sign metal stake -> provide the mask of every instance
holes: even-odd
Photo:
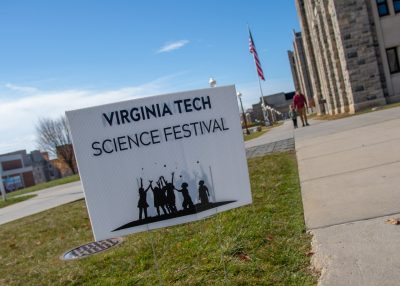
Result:
[[[225,285],[229,285],[228,282],[228,278],[226,264],[224,257],[224,253],[223,248],[221,234],[221,216],[217,214],[216,214],[218,217],[217,222],[218,220],[217,228],[217,232],[220,249],[220,258],[223,266],[224,272],[224,283]]]
[[[147,226],[147,231],[152,249],[154,264],[155,270],[156,270],[160,286],[163,286],[163,280],[160,272],[158,263],[156,253],[153,239],[153,235],[150,230],[147,223],[146,228]]]

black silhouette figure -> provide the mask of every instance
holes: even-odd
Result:
[[[142,220],[142,214],[144,213],[145,218],[147,218],[147,209],[149,206],[146,199],[147,191],[150,189],[151,185],[151,184],[148,186],[146,190],[143,187],[143,181],[141,177],[140,182],[141,180],[139,191],[139,199],[137,207],[139,208],[139,220]]]
[[[158,216],[160,216],[160,206],[164,213],[165,214],[167,214],[167,212],[165,208],[166,202],[166,198],[165,193],[161,188],[160,182],[157,182],[157,186],[153,188],[152,183],[152,181],[149,181],[150,183],[151,190],[153,191],[154,203],[154,207],[156,208]]]
[[[162,175],[160,178],[163,182],[164,183],[164,187],[162,189],[166,194],[166,199],[167,205],[170,211],[170,213],[176,213],[177,211],[176,204],[176,200],[174,190],[175,188],[173,183],[174,179],[174,172],[172,172],[172,175],[171,182],[166,181],[164,177]]]
[[[189,190],[187,189],[188,185],[185,181],[181,186],[182,189],[180,190],[176,189],[177,191],[182,193],[183,199],[183,201],[182,206],[184,210],[188,209],[192,209],[195,207],[189,194]]]
[[[202,180],[200,180],[199,183],[199,195],[200,201],[202,205],[208,205],[209,203],[209,196],[210,196],[208,188],[204,185],[204,181]]]
[[[172,210],[171,210],[167,200],[167,193],[166,195],[167,189],[162,178],[164,178],[161,176],[157,182],[157,185],[160,189],[161,190],[160,193],[162,193],[163,199],[163,203],[166,208],[168,213],[171,214],[172,212]]]

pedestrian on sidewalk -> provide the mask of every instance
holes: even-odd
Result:
[[[294,105],[289,105],[289,117],[292,119],[293,123],[295,129],[298,128],[297,121],[297,113],[293,106]]]
[[[295,109],[300,117],[300,118],[302,122],[302,126],[309,126],[306,114],[306,109],[307,111],[308,105],[306,99],[304,95],[298,91],[297,90],[293,98],[293,104]]]

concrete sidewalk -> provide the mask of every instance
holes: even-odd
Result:
[[[306,226],[313,233],[314,264],[323,271],[319,285],[363,285],[400,285],[400,256],[396,252],[400,236],[400,226],[385,224],[385,220],[392,217],[400,217],[400,107],[347,118],[339,120],[322,122],[311,121],[311,127],[296,129],[295,138]]]
[[[286,140],[292,138],[294,138],[294,131],[293,127],[292,122],[291,120],[287,120],[282,123],[284,124],[278,127],[275,127],[270,130],[263,135],[254,139],[245,142],[245,147],[246,149],[271,143],[273,143],[279,141]]]

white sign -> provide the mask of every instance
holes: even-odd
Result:
[[[95,239],[100,240],[142,231],[194,221],[216,213],[252,203],[243,138],[234,86],[220,87],[144,98],[66,112],[72,134],[74,148]]]

